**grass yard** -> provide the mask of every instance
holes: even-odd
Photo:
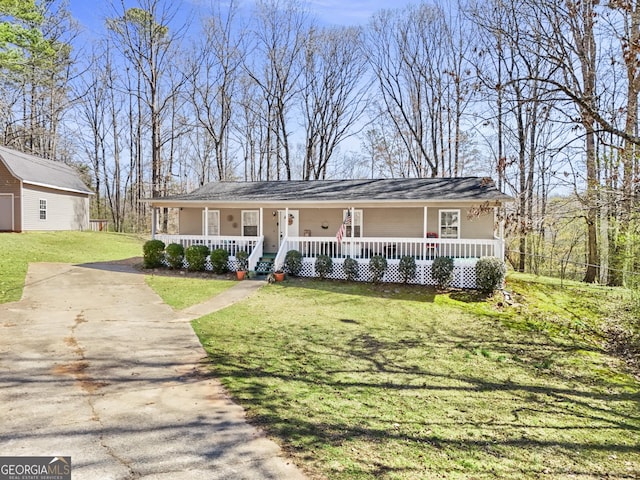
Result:
[[[207,300],[212,297],[237,284],[237,281],[216,279],[190,278],[178,278],[170,276],[152,275],[147,275],[145,278],[146,283],[163,299],[163,301],[175,309],[180,310]]]
[[[82,263],[123,259],[142,255],[142,247],[144,240],[139,236],[101,232],[26,232],[24,233],[0,233],[0,303],[18,301],[21,297],[28,265],[31,262],[49,262]]]
[[[560,286],[557,282],[512,275],[507,282],[518,304],[510,307],[496,299],[486,300],[466,291],[441,294],[416,286],[353,284],[298,279],[266,286],[248,300],[192,323],[210,357],[212,371],[247,410],[250,418],[274,437],[312,478],[347,479],[539,479],[640,478],[640,383],[625,371],[621,361],[604,353],[601,331],[608,316],[628,314],[622,292],[579,284]]]

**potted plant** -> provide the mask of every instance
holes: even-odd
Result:
[[[283,281],[285,277],[285,274],[283,270],[276,270],[273,274],[276,281]]]
[[[243,280],[245,276],[246,272],[248,268],[248,260],[249,254],[243,250],[239,250],[236,254],[236,259],[238,266],[236,272],[238,280]]]

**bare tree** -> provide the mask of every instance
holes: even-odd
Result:
[[[243,46],[243,29],[238,29],[234,23],[238,9],[232,0],[226,12],[222,12],[219,5],[203,22],[204,35],[189,66],[189,99],[192,104],[198,126],[204,130],[211,140],[216,168],[216,178],[221,180],[233,178],[233,173],[228,155],[232,117],[238,81],[244,59]]]
[[[131,68],[135,83],[129,83],[129,94],[137,99],[137,117],[139,122],[136,135],[141,140],[143,115],[148,113],[148,123],[150,127],[150,136],[149,149],[151,153],[151,194],[154,198],[161,195],[167,167],[163,160],[163,115],[173,104],[174,96],[179,95],[181,83],[172,82],[170,88],[164,80],[175,70],[175,49],[180,38],[180,28],[172,32],[169,27],[175,16],[179,5],[167,8],[165,3],[158,0],[141,0],[140,7],[126,8],[124,1],[120,0],[119,8],[113,7],[117,14],[107,22],[114,45]],[[135,168],[139,182],[143,174],[142,161],[142,144],[133,146],[136,151],[136,163]],[[143,193],[138,189],[136,196]],[[165,216],[163,224],[167,225]]]
[[[366,94],[366,90],[362,83],[362,79],[366,71],[366,62],[361,52],[361,30],[356,28],[334,28],[319,30],[312,28],[308,32],[304,55],[303,74],[300,79],[303,102],[303,119],[306,133],[304,163],[302,176],[305,180],[326,178],[327,166],[337,146],[345,139],[357,133],[355,126],[364,113]]]
[[[486,125],[497,126],[496,148],[497,156],[495,164],[502,184],[509,187],[517,199],[517,205],[511,229],[519,238],[519,253],[516,268],[520,271],[524,271],[528,260],[532,258],[530,236],[534,228],[534,210],[540,199],[546,199],[547,191],[540,188],[540,181],[545,179],[539,176],[538,167],[555,143],[550,140],[548,133],[552,128],[553,99],[541,85],[538,77],[553,77],[553,71],[542,71],[548,65],[542,61],[540,56],[521,46],[517,41],[520,34],[512,37],[512,32],[521,32],[527,27],[518,24],[523,10],[526,6],[515,1],[505,2],[497,0],[471,10],[471,17],[479,27],[478,76],[484,92],[484,98],[492,101],[486,104],[483,116]],[[538,233],[543,235],[544,221],[537,222]],[[540,197],[534,198],[535,191],[540,192]],[[543,202],[541,210],[546,209]]]
[[[122,143],[126,130],[123,129],[126,98],[122,93],[121,80],[114,65],[109,42],[105,41],[94,49],[90,65],[76,83],[76,94],[80,100],[77,104],[75,121],[82,127],[79,131],[88,133],[81,138],[82,149],[91,163],[95,185],[95,198],[93,202],[93,212],[100,218],[109,217],[114,231],[124,231],[128,213],[124,196],[129,187],[132,173],[121,161]]]
[[[289,181],[292,177],[291,152],[288,116],[296,101],[298,80],[301,74],[299,59],[303,53],[308,17],[306,12],[296,0],[258,0],[256,8],[255,23],[252,33],[256,43],[252,52],[253,64],[246,66],[247,73],[259,87],[261,94],[259,103],[265,129],[263,150],[265,165],[259,172],[267,179],[275,178],[280,179],[282,175]]]
[[[264,179],[263,169],[268,171],[265,161],[268,144],[264,139],[269,138],[270,130],[266,124],[266,120],[263,116],[261,106],[257,99],[260,95],[259,87],[250,76],[246,75],[240,78],[237,112],[234,118],[234,132],[242,154],[243,170],[243,179],[253,181]]]
[[[444,174],[453,175],[460,170],[459,160],[460,140],[464,138],[462,121],[473,87],[472,72],[465,60],[466,42],[462,33],[464,26],[453,17],[447,15],[444,7],[422,4],[395,11],[382,11],[374,16],[369,28],[367,45],[368,59],[380,88],[380,96],[384,104],[386,117],[392,120],[409,156],[413,176],[436,176]]]

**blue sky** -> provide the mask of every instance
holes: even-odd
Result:
[[[303,2],[322,24],[355,25],[361,25],[366,23],[372,14],[381,9],[388,9],[399,8],[406,5],[418,2],[420,0],[309,0]],[[87,30],[95,32],[101,30],[105,18],[110,15],[110,1],[70,0],[70,9],[73,15]],[[184,5],[202,8],[206,11],[211,0],[182,0]],[[249,7],[255,3],[251,0],[240,0],[239,4]],[[135,0],[125,0],[125,5],[130,6],[138,5]],[[121,0],[113,0],[114,4],[119,5]],[[166,1],[171,4],[171,0]]]

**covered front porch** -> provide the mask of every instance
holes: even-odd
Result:
[[[316,277],[315,260],[320,255],[328,255],[333,259],[334,269],[328,278],[339,279],[347,279],[343,267],[344,260],[350,257],[356,259],[359,265],[359,280],[367,281],[369,277],[369,262],[374,255],[382,255],[387,259],[388,269],[382,280],[386,282],[400,282],[401,278],[398,265],[402,256],[411,256],[416,260],[417,274],[412,283],[427,285],[436,284],[431,275],[431,267],[434,259],[441,256],[454,258],[454,278],[453,286],[468,288],[475,287],[474,267],[477,259],[486,256],[495,256],[502,258],[504,251],[504,242],[500,239],[487,240],[475,239],[458,240],[434,238],[413,239],[409,238],[370,238],[344,239],[339,243],[335,237],[285,237],[276,255],[265,253],[263,247],[264,237],[205,236],[156,234],[155,238],[161,240],[167,245],[171,243],[179,243],[186,247],[193,245],[205,245],[211,250],[222,248],[229,252],[229,270],[235,270],[238,266],[235,256],[240,249],[249,253],[249,270],[265,273],[283,268],[286,253],[290,250],[299,250],[303,256],[303,267],[300,275],[306,277]],[[270,266],[268,270],[260,269],[265,263]]]
[[[186,247],[193,245],[205,245],[211,250],[221,248],[230,252],[229,268],[234,271],[238,265],[235,256],[240,249],[249,253],[248,269],[262,273],[282,269],[287,251],[294,250],[301,252],[303,257],[302,276],[315,276],[315,259],[320,255],[328,255],[333,259],[334,271],[330,278],[346,278],[342,268],[343,260],[349,257],[356,259],[360,266],[360,280],[367,280],[369,260],[374,256],[382,254],[390,265],[383,281],[400,281],[397,265],[402,256],[414,257],[418,270],[415,283],[431,284],[430,267],[434,259],[441,256],[452,257],[457,270],[455,283],[461,286],[474,286],[463,280],[468,275],[462,272],[475,266],[476,259],[486,256],[505,257],[501,228],[496,233],[493,210],[471,217],[465,208],[452,208],[447,205],[426,207],[407,206],[395,209],[374,207],[364,208],[272,208],[246,209],[231,207],[211,208],[207,207],[180,208],[179,230],[208,232],[208,234],[160,234],[153,228],[153,237],[167,244],[178,243]],[[343,233],[338,239],[335,234],[345,221]],[[480,238],[459,238],[474,233]],[[372,232],[372,236],[366,236],[365,232]]]

